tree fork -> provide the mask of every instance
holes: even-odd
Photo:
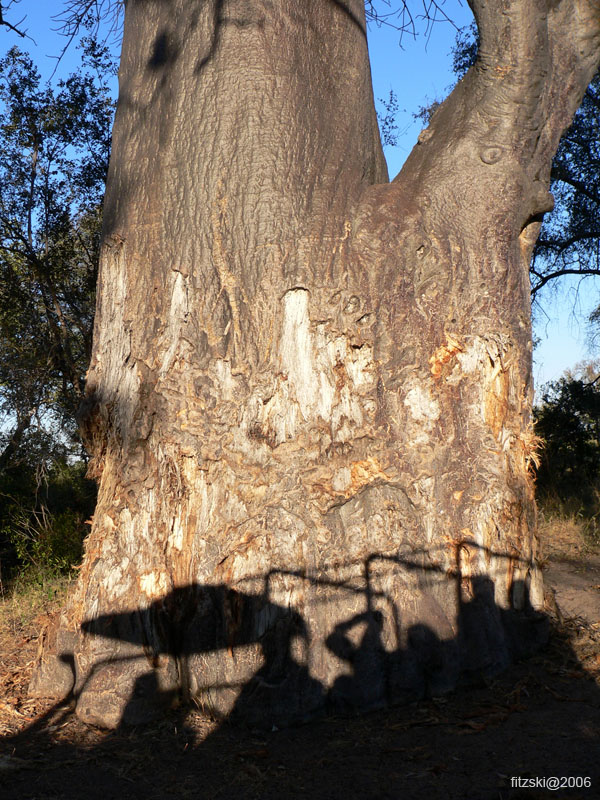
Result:
[[[529,467],[536,446],[530,424],[532,386],[528,262],[540,215],[550,207],[548,184],[551,157],[600,59],[598,4],[578,2],[472,2],[482,40],[480,60],[436,112],[399,176],[388,184],[372,99],[362,1],[326,0],[198,4],[130,1],[127,7],[94,341],[83,424],[100,486],[98,505],[77,585],[54,631],[49,631],[31,689],[39,694],[75,692],[80,718],[109,727],[146,718],[161,704],[191,698],[212,713],[270,726],[307,718],[327,706],[365,709],[450,688],[474,676],[492,674],[544,640],[543,589],[535,551],[535,509]]]

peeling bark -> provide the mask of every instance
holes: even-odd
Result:
[[[82,421],[101,490],[78,584],[55,632],[51,631],[31,688],[38,693],[76,693],[80,718],[109,727],[146,718],[159,704],[193,699],[210,713],[271,725],[305,719],[329,706],[365,709],[451,688],[463,680],[498,671],[544,639],[542,580],[536,560],[534,499],[529,467],[535,448],[530,419],[532,389],[528,262],[541,214],[552,206],[548,188],[551,157],[600,59],[598,3],[531,0],[473,1],[482,41],[480,60],[433,117],[398,178],[388,184],[373,106],[362,2],[249,0],[208,4],[128,0],[93,353]]]

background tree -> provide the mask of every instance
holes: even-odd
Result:
[[[49,483],[58,474],[63,485],[72,464],[72,492],[77,515],[79,540],[95,494],[83,479],[82,469],[72,461],[83,456],[75,425],[75,412],[83,396],[85,371],[90,357],[104,186],[108,162],[113,105],[106,83],[113,67],[105,49],[89,38],[83,41],[82,70],[57,84],[56,90],[43,85],[30,57],[13,47],[0,62],[0,412],[0,522],[4,567],[14,559],[14,546],[27,532],[28,545],[20,548],[21,557],[35,542],[35,532],[42,513],[46,533],[54,513],[65,512],[70,507],[49,509]],[[80,494],[85,500],[74,501]]]
[[[118,108],[107,188],[95,336],[86,392],[85,436],[101,488],[78,584],[57,627],[48,632],[46,649],[31,686],[37,692],[77,692],[77,713],[85,720],[109,726],[142,718],[179,692],[218,714],[236,713],[270,725],[308,716],[327,703],[368,708],[424,692],[442,692],[468,676],[494,673],[539,640],[538,617],[529,613],[544,602],[533,536],[535,514],[529,466],[532,457],[529,263],[542,215],[552,207],[548,190],[552,157],[600,61],[600,18],[597,1],[472,0],[481,38],[478,61],[434,115],[396,180],[388,182],[373,103],[362,0],[296,0],[204,3],[179,0],[130,0],[126,6]]]
[[[544,439],[544,445],[539,454],[540,463],[537,469],[537,487],[539,498],[545,510],[561,514],[580,515],[583,519],[591,520],[595,530],[597,517],[600,512],[600,392],[598,388],[598,372],[592,364],[582,374],[568,375],[546,386],[541,401],[535,409],[536,432]]]

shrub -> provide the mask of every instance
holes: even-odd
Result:
[[[578,516],[584,521],[590,536],[596,536],[596,521],[600,516],[600,392],[595,381],[588,382],[570,377],[565,377],[547,386],[540,405],[534,411],[536,432],[544,441],[537,470],[537,500],[545,511],[560,516]]]
[[[85,464],[81,462],[71,463],[59,459],[41,469],[21,464],[3,474],[0,483],[0,544],[1,569],[8,584],[17,577],[38,582],[60,575],[68,574],[81,560],[84,537],[87,532],[85,523],[94,511],[96,486],[85,478]]]

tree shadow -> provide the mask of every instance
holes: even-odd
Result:
[[[359,564],[362,580],[354,569],[347,580],[329,577],[326,569],[312,576],[297,571],[277,569],[249,580],[255,590],[242,590],[248,579],[235,586],[194,584],[177,588],[147,606],[128,612],[102,615],[82,622],[82,634],[107,642],[105,659],[97,659],[91,672],[75,665],[73,688],[81,718],[91,723],[112,718],[119,724],[136,724],[152,718],[158,709],[192,701],[214,718],[237,720],[265,728],[301,723],[333,709],[368,711],[403,701],[446,693],[457,686],[491,678],[513,662],[536,651],[548,638],[548,620],[530,606],[528,585],[522,580],[513,581],[510,609],[496,605],[494,584],[487,575],[463,576],[458,555],[456,569],[448,573],[437,564],[425,564],[417,552],[407,557],[373,554]],[[381,569],[394,576],[418,571],[420,586],[415,595],[422,607],[403,621],[397,601],[383,586]],[[303,617],[301,609],[277,600],[276,581],[293,579],[300,595],[318,592],[320,605],[328,608],[317,620]],[[136,683],[119,705],[118,689],[108,692],[103,688],[121,662],[132,661],[127,669]],[[451,611],[446,612],[434,598],[436,591],[448,601],[455,597],[456,619],[450,624]],[[86,711],[84,698],[92,696],[99,712]],[[340,620],[339,608],[354,612]],[[452,590],[441,595],[440,587]]]
[[[194,67],[194,73],[198,76],[217,53],[223,34],[223,30],[228,26],[239,28],[264,28],[266,14],[271,3],[265,3],[263,9],[254,8],[248,3],[241,3],[238,10],[235,3],[228,3],[224,0],[213,0],[210,4],[211,8],[207,10],[211,17],[209,44],[203,53],[198,54]],[[171,29],[164,27],[158,31],[151,45],[151,51],[147,61],[147,68],[154,71],[167,70],[176,62],[181,53],[182,43],[176,40]],[[345,0],[326,0],[357,27],[366,40],[366,25],[364,19],[356,14]],[[202,7],[201,3],[199,8],[190,8],[188,25],[184,30],[184,37],[198,27]],[[147,4],[148,0],[131,0],[131,6]],[[161,0],[165,5],[172,5],[171,0]]]

